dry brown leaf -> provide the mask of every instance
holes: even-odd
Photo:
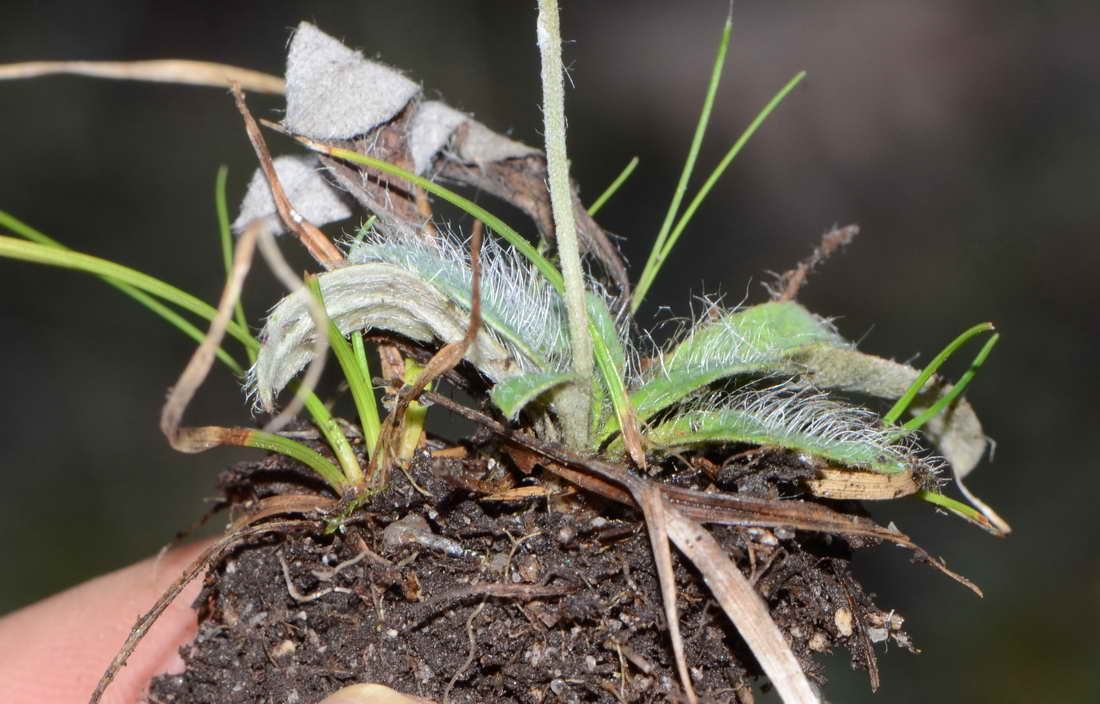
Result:
[[[818,469],[815,477],[803,481],[813,495],[824,498],[862,500],[886,500],[898,498],[916,493],[920,488],[910,470],[893,474],[889,474],[827,467]]]

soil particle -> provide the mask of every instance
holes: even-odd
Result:
[[[339,687],[373,681],[438,702],[666,702],[680,696],[647,534],[634,511],[574,496],[568,501],[485,501],[476,493],[478,462],[434,459],[421,453],[408,472],[427,497],[399,475],[339,532],[329,535],[266,535],[242,546],[211,570],[196,603],[201,625],[195,642],[181,649],[188,669],[153,680],[150,701],[199,703],[316,702]],[[911,650],[900,616],[879,610],[848,571],[853,546],[841,537],[713,525],[712,532],[769,603],[772,614],[812,679],[824,679],[812,656],[838,645],[850,650],[853,666],[876,671],[871,642],[890,638]],[[677,559],[678,605],[693,683],[704,702],[743,702],[753,680],[761,676],[757,664],[692,568]],[[277,457],[237,466],[222,477],[230,501],[241,504],[271,493],[318,491],[316,482]],[[706,482],[705,474],[687,470],[678,483]],[[516,482],[533,482],[516,472]]]

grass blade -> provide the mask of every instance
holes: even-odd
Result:
[[[914,495],[920,499],[937,506],[999,537],[1003,537],[1007,533],[997,527],[978,510],[937,492],[921,490]]]
[[[250,430],[244,442],[243,446],[276,452],[292,458],[301,462],[312,469],[340,494],[346,489],[348,482],[343,473],[333,464],[322,455],[303,444],[282,436],[258,430]]]
[[[99,275],[104,282],[129,296],[195,341],[201,344],[205,334],[176,312],[134,286],[109,276]],[[34,243],[62,251],[71,251],[68,247],[23,223],[0,210],[0,223]],[[241,364],[220,346],[215,351],[216,357],[239,377],[244,377],[245,371]]]
[[[665,251],[668,235],[677,214],[697,159],[708,123],[725,61],[732,32],[732,19],[727,17],[717,52],[703,105],[696,128],[682,172],[671,202],[632,297],[631,311],[636,312],[660,268],[662,255]]]
[[[789,81],[758,114],[729,150],[704,183],[664,242],[656,257],[651,274],[647,268],[649,278],[646,284],[646,290],[662,266],[684,230],[705,198],[729,165],[760,126],[786,96],[805,77],[806,72],[802,71]],[[635,311],[641,300],[640,290],[644,293],[641,280],[635,291],[633,307]]]
[[[902,425],[902,429],[909,431],[916,430],[942,411],[959,397],[974,377],[1000,338],[999,333],[993,335],[981,349],[969,368],[953,386],[949,392],[945,394],[931,407],[923,413]]]
[[[72,250],[64,250],[8,237],[0,236],[0,256],[35,263],[77,270],[117,280],[169,301],[207,320],[212,320],[216,314],[215,308],[195,297],[154,277],[116,263]],[[231,323],[226,331],[247,347],[259,348],[259,344],[246,330],[242,330],[236,323]]]
[[[893,425],[908,408],[927,382],[957,349],[973,337],[983,332],[995,329],[992,323],[986,322],[974,326],[962,333],[946,346],[922,371],[906,391],[883,417],[884,424]]]
[[[329,343],[342,369],[358,413],[368,451],[373,457],[380,430],[379,415],[372,387],[368,377],[364,377],[360,361],[335,324],[329,319],[326,310],[325,321]],[[325,310],[325,306],[318,278],[314,276],[307,279],[307,284],[312,294]],[[357,461],[348,476],[353,484],[358,484],[363,478]]]
[[[635,155],[622,171],[596,200],[588,207],[587,211],[590,216],[594,216],[619,189],[632,174],[639,163],[639,158]]]
[[[217,171],[215,190],[215,204],[224,264],[227,277],[231,273],[233,261],[233,247],[226,196],[228,167],[222,164]],[[238,300],[235,307],[235,318],[238,325],[245,330],[249,329],[242,302]],[[255,363],[256,350],[249,348],[245,349],[251,365]]]

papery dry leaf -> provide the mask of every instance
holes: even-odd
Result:
[[[330,184],[321,172],[323,168],[318,157],[314,155],[286,155],[273,159],[274,167],[288,199],[296,212],[314,225],[319,227],[328,223],[346,219],[352,215],[352,211],[341,195]],[[239,233],[251,221],[258,218],[264,218],[270,221],[276,234],[281,234],[287,231],[281,222],[267,181],[262,170],[256,169],[240,206],[237,219],[233,222],[233,229]]]

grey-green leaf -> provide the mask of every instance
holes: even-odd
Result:
[[[454,342],[464,337],[470,316],[430,283],[396,265],[375,262],[341,268],[319,275],[319,282],[329,316],[344,336],[358,330],[379,329],[394,332],[420,342]],[[273,408],[275,395],[310,361],[316,331],[307,300],[307,292],[303,289],[286,297],[274,307],[266,322],[262,335],[264,341],[250,376],[257,398],[265,409]],[[464,357],[491,379],[498,382],[524,372],[521,360],[489,330],[483,328]]]

